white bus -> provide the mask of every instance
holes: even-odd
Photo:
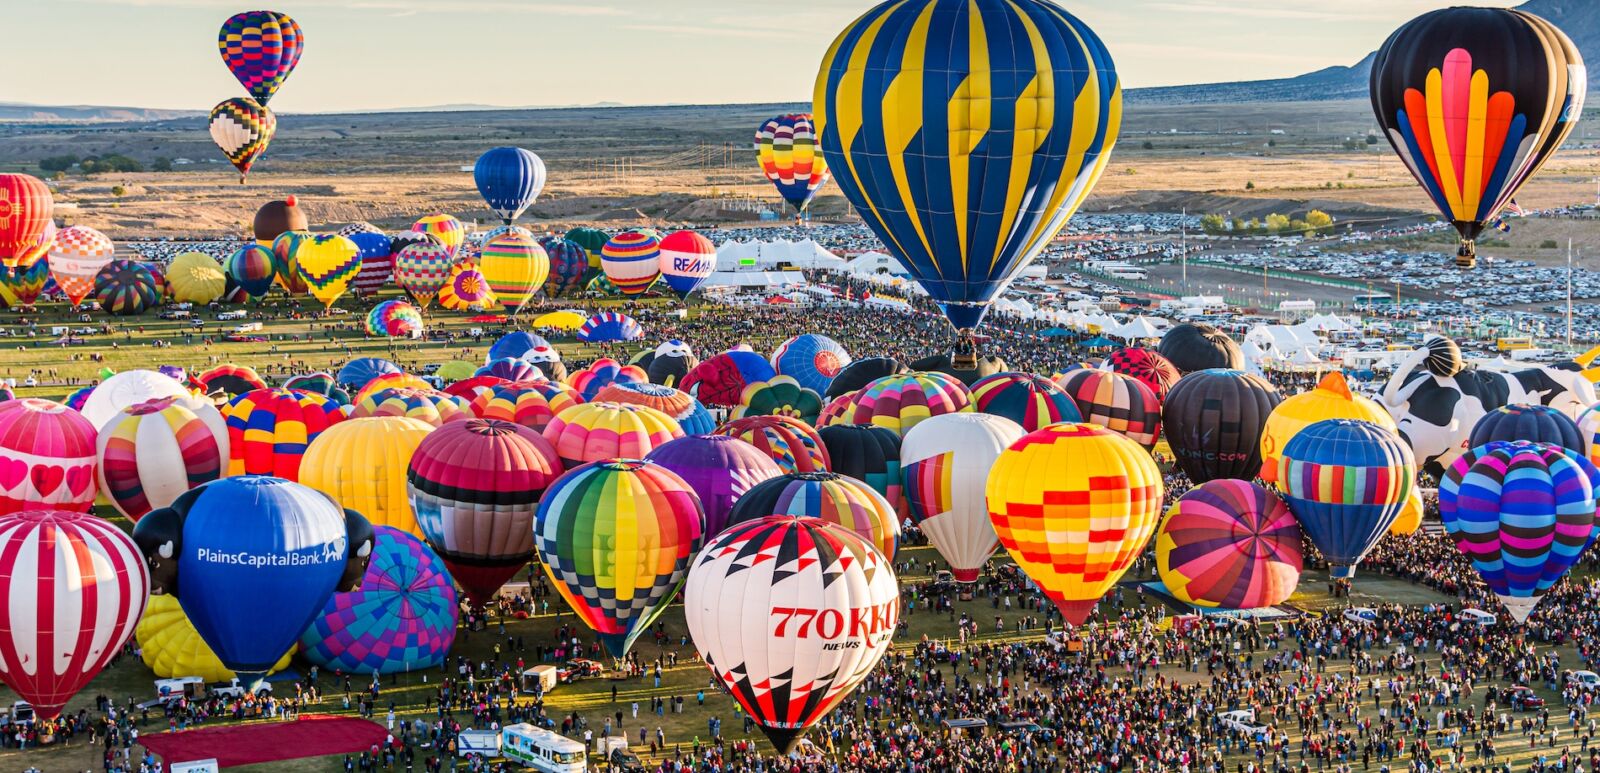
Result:
[[[583,744],[551,731],[535,727],[528,722],[502,727],[500,753],[505,758],[532,769],[549,773],[584,773],[586,769],[586,751]]]

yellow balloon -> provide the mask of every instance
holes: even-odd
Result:
[[[1417,531],[1422,523],[1424,512],[1424,503],[1420,489],[1416,487],[1412,487],[1411,491],[1399,514],[1388,530],[1388,534],[1401,535],[1408,535]]]
[[[1398,429],[1392,417],[1378,402],[1351,391],[1342,373],[1334,372],[1324,377],[1315,389],[1284,399],[1269,415],[1262,434],[1261,447],[1263,465],[1260,477],[1267,482],[1277,482],[1280,453],[1294,436],[1310,424],[1326,419],[1353,419],[1369,422],[1397,433]]]
[[[347,237],[336,234],[314,234],[300,245],[294,254],[298,275],[305,281],[312,296],[329,306],[348,289],[349,283],[358,273],[361,263],[358,246]]]
[[[572,311],[557,311],[544,314],[534,319],[531,324],[534,328],[553,328],[563,330],[576,330],[582,327],[586,320],[585,316]]]
[[[176,256],[166,270],[166,277],[174,300],[181,303],[208,304],[222,297],[226,290],[227,277],[221,266],[215,259],[202,253],[192,252]]]
[[[986,495],[991,521],[1000,540],[1016,562],[1058,606],[1069,623],[1080,625],[1143,550],[1160,521],[1164,491],[1162,473],[1142,446],[1118,433],[1093,424],[1063,423],[1051,425],[1024,436],[1000,455],[987,478]]]
[[[160,678],[197,676],[208,682],[218,682],[232,680],[237,673],[226,668],[198,633],[175,597],[168,595],[151,595],[144,614],[137,626],[135,633],[143,662]],[[272,673],[288,668],[294,648],[291,648],[268,672]]]
[[[411,510],[407,485],[408,467],[416,448],[434,428],[421,420],[400,416],[350,419],[331,426],[309,444],[302,459],[299,482],[331,496],[340,506],[360,513],[375,525],[387,525],[420,537],[421,533]]]

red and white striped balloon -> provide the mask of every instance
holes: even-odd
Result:
[[[93,679],[132,636],[149,594],[149,578],[145,561],[130,536],[108,522],[85,513],[53,510],[33,510],[0,516],[0,598],[9,602],[0,607],[0,680],[33,705],[41,719],[58,717],[67,701]]]

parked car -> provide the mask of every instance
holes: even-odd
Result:
[[[570,683],[581,679],[598,677],[604,674],[604,666],[596,661],[580,658],[568,660],[562,667],[558,668],[557,674],[558,682],[563,683]]]
[[[1238,731],[1252,738],[1262,738],[1269,732],[1269,727],[1257,723],[1254,709],[1242,709],[1218,713],[1217,718],[1218,723],[1225,728]]]

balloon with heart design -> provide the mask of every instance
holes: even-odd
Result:
[[[35,398],[25,398],[0,403],[0,515],[34,508],[88,512],[95,498],[93,483],[96,458],[95,427],[78,412],[52,401]]]

